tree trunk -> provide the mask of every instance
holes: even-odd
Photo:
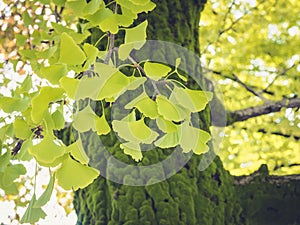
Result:
[[[288,223],[277,223],[277,217],[285,213],[289,213],[290,199],[292,204],[299,204],[300,188],[299,182],[292,184],[294,188],[292,194],[288,193],[288,184],[279,187],[261,180],[246,185],[234,184],[234,178],[224,169],[220,161],[217,157],[205,171],[199,171],[198,167],[201,157],[197,156],[192,156],[188,163],[177,173],[170,178],[159,183],[145,186],[128,186],[115,183],[107,179],[100,177],[85,189],[77,191],[74,197],[74,206],[78,216],[78,225],[107,224],[146,225],[180,224],[184,225],[235,224],[269,224],[264,221],[271,221],[275,224],[290,224]],[[195,52],[199,53],[199,40],[198,35],[199,17],[206,0],[157,0],[157,8],[147,17],[149,22],[148,33],[148,39],[168,41],[179,44]],[[102,138],[102,142],[109,148],[112,153],[129,162],[130,158],[125,158],[114,135],[110,134]],[[157,149],[146,153],[140,165],[147,165],[165,158],[169,152]],[[201,128],[207,130],[210,124],[209,110],[207,109],[201,116]],[[102,160],[102,153],[97,150],[97,146],[89,146],[91,158]],[[292,219],[287,221],[291,223],[295,222],[300,223],[300,218],[292,215]],[[281,201],[286,202],[284,211],[280,211],[282,208]],[[266,197],[269,205],[264,206]],[[264,182],[268,185],[259,187]],[[93,143],[90,139],[85,143]],[[274,194],[277,198],[273,202]],[[271,218],[264,218],[264,211],[266,216]],[[261,219],[256,219],[258,214]],[[259,193],[255,191],[260,188]]]

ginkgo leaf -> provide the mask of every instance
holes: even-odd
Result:
[[[67,75],[68,71],[66,65],[62,64],[56,64],[58,65],[53,65],[46,67],[41,68],[40,72],[41,72],[42,77],[46,78],[48,80],[53,84],[59,84],[59,79],[66,75]]]
[[[61,88],[55,88],[47,86],[41,88],[40,92],[37,96],[33,97],[31,101],[32,105],[31,115],[32,119],[33,122],[37,124],[40,123],[48,109],[49,105],[50,102],[54,102],[59,100],[62,99],[64,92],[65,91]]]
[[[24,140],[25,139],[29,138],[30,137],[32,133],[30,128],[26,122],[22,119],[20,118],[16,118],[13,125],[14,127],[14,132],[16,137]]]
[[[83,14],[86,15],[97,13],[95,12],[101,7],[103,7],[103,0],[91,0],[83,9]]]
[[[112,16],[113,14],[112,10],[109,9],[109,8],[103,7],[105,8],[100,8],[98,11],[91,15],[85,16],[88,21],[94,25],[98,25],[106,19]]]
[[[157,117],[156,119],[156,123],[159,129],[165,133],[177,132],[178,128],[177,125],[172,122],[173,121],[166,120],[162,117]]]
[[[79,83],[80,81],[77,79],[66,77],[62,77],[59,82],[60,82],[61,87],[65,90],[69,98],[74,99],[75,99],[76,94],[78,89]]]
[[[137,26],[132,28],[125,29],[125,40],[124,44],[121,44],[119,48],[119,56],[121,60],[125,60],[129,55],[131,51],[131,50],[136,49],[138,50],[139,49],[144,45],[146,38],[146,29],[148,25],[147,19],[146,21],[145,21]]]
[[[6,167],[1,180],[2,184],[2,186],[6,187],[14,183],[15,180],[26,173],[26,168],[21,164],[16,164],[12,165],[10,164]]]
[[[133,100],[126,105],[125,106],[124,108],[127,109],[131,109],[134,107],[136,108],[147,117],[153,119],[159,116],[158,114],[156,102],[150,99],[148,95],[144,92],[143,93]]]
[[[135,4],[131,1],[127,0],[117,0],[116,2],[123,7],[130,9],[132,12],[138,14],[138,13],[151,11],[156,7],[155,3],[152,2],[147,0],[145,1],[148,2],[143,5]]]
[[[156,141],[154,142],[155,146],[162,148],[168,148],[177,146],[179,143],[179,137],[178,132],[170,132],[172,133],[167,133],[162,137]]]
[[[72,189],[75,191],[80,188],[84,188],[90,184],[99,176],[100,172],[97,170],[93,168],[86,165],[84,165],[74,160],[69,156],[63,161],[63,162],[60,168],[57,170],[56,175],[57,181],[60,186],[66,190],[70,190]]]
[[[95,130],[95,117],[96,115],[90,106],[89,105],[84,108],[84,109],[80,111],[76,114],[74,116],[73,126],[77,131],[81,132],[85,132],[91,130],[89,129]]]
[[[140,147],[141,146],[137,143],[125,142],[127,143],[124,143],[120,144],[120,148],[124,150],[124,153],[131,156],[133,160],[134,159],[137,162],[141,160],[142,160],[143,155],[142,154]]]
[[[0,97],[0,108],[6,113],[11,113],[15,111],[19,111],[20,112],[24,111],[28,108],[30,104],[30,100],[28,97],[20,98],[2,97]]]
[[[185,88],[186,89],[180,88],[179,88],[175,86],[175,87],[171,95],[170,99],[175,98],[175,101],[179,103],[181,105],[188,109],[192,112],[198,112],[204,110],[209,101],[212,99],[213,95],[211,92],[207,92],[198,90],[193,90]]]
[[[143,119],[141,119],[141,120],[129,122],[125,121],[120,121],[116,120],[112,121],[113,129],[116,133],[117,132],[120,137],[127,141],[135,143],[141,143],[150,144],[158,137],[158,133],[152,130],[145,124]]]
[[[171,70],[171,68],[165,65],[159,63],[145,62],[144,67],[145,72],[148,77],[149,77],[153,80],[157,81],[168,74]]]
[[[156,99],[158,110],[158,112],[164,119],[172,121],[179,122],[183,120],[188,118],[189,114],[183,107],[172,102],[164,96],[162,95],[158,95],[157,94]]]
[[[188,124],[188,121],[180,125],[181,126],[179,130],[180,136],[180,145],[185,153],[192,151],[194,151],[194,153],[200,154],[205,152],[209,149],[206,145],[206,144],[211,138],[210,134],[203,130],[193,127]]]
[[[71,36],[64,32],[61,36],[60,49],[60,56],[59,61],[68,65],[81,65],[86,60],[86,56],[84,52],[82,50],[75,42]]]
[[[61,110],[57,109],[52,115],[52,119],[54,124],[54,128],[55,130],[59,130],[63,128],[64,128],[65,124],[65,121],[63,113],[62,114]]]
[[[90,63],[94,63],[96,60],[97,56],[99,53],[98,47],[97,49],[95,46],[94,46],[90,44],[86,43],[83,46],[83,48],[86,54],[87,58],[87,59]]]
[[[88,164],[89,162],[89,157],[87,156],[85,151],[82,145],[82,143],[80,139],[78,140],[72,144],[66,147],[66,152],[68,152],[77,160],[82,164]]]
[[[34,208],[39,208],[43,206],[48,202],[49,202],[50,199],[53,191],[54,185],[55,180],[53,175],[49,177],[51,178],[50,179],[48,185],[46,189],[43,193],[39,198],[38,200],[34,202],[33,207]]]
[[[139,5],[145,5],[149,3],[151,1],[149,0],[128,0],[134,4]]]
[[[34,145],[28,149],[28,152],[35,157],[36,160],[40,163],[50,164],[55,162],[55,160],[61,157],[65,154],[65,147],[56,141],[55,141],[53,137],[47,136],[45,136],[41,142],[36,145]]]
[[[29,138],[28,140],[24,141],[21,147],[21,148],[16,156],[17,156],[18,159],[24,161],[29,161],[33,158],[32,155],[29,154],[28,149],[32,146],[32,142]]]
[[[7,151],[7,152],[0,156],[0,173],[5,171],[6,168],[10,161],[11,155],[9,151]]]
[[[107,79],[105,83],[101,89],[98,94],[97,100],[102,100],[108,98],[116,98],[126,87],[129,83],[130,81],[129,77],[125,76],[124,74],[119,71],[117,72]]]
[[[95,123],[95,128],[97,132],[98,135],[104,135],[108,134],[111,130],[111,129],[104,115],[103,115],[100,117],[96,116],[95,122],[96,124]]]
[[[35,194],[34,194],[23,216],[20,221],[22,223],[28,223],[33,224],[41,219],[43,219],[45,218],[47,214],[39,207],[35,208],[34,205],[36,201],[36,197]]]
[[[109,32],[113,34],[114,34],[118,33],[119,29],[118,23],[119,24],[117,15],[115,14],[114,14],[109,17],[108,17],[102,21],[99,25],[100,29],[104,32],[110,31]]]

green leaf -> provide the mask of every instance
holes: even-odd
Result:
[[[84,7],[83,12],[83,13],[86,17],[86,15],[90,15],[96,13],[97,10],[101,8],[99,7],[103,7],[103,0],[92,0]]]
[[[179,105],[176,104],[171,101],[164,96],[162,95],[157,95],[156,98],[157,105],[158,109],[158,113],[165,119],[171,121],[179,122],[184,120],[188,118],[189,114],[186,110]]]
[[[120,148],[123,149],[125,154],[129,155],[137,162],[141,160],[143,156],[141,151],[140,146],[138,143],[134,143],[129,142],[125,143],[120,144]]]
[[[104,32],[106,32],[108,31],[113,34],[117,34],[119,30],[119,28],[118,23],[119,25],[118,16],[115,14],[114,14],[101,21],[101,23],[99,25],[100,29]]]
[[[133,100],[126,105],[125,104],[125,109],[131,109],[135,107],[136,108],[147,117],[153,119],[159,116],[157,109],[157,105],[155,101],[151,100],[148,95],[144,92],[143,93]]]
[[[141,120],[129,122],[125,121],[120,121],[116,120],[112,121],[113,130],[118,133],[119,136],[125,140],[130,142],[137,143],[141,143],[150,144],[158,137],[158,133],[152,130],[145,124],[143,119],[141,119]]]
[[[97,11],[97,12],[92,15],[88,16],[86,16],[86,19],[92,23],[94,25],[99,25],[105,20],[113,15],[113,13],[110,9],[106,8],[101,8],[101,9]]]
[[[136,49],[138,50],[139,49],[143,46],[146,40],[146,29],[148,25],[148,21],[147,20],[133,28],[131,28],[125,29],[125,43],[119,46],[119,56],[121,60],[125,60],[128,57],[131,50]]]
[[[53,0],[53,3],[58,6],[64,6],[66,1],[67,0]]]
[[[65,147],[58,142],[59,141],[54,140],[54,138],[47,135],[44,138],[41,142],[36,145],[33,146],[28,149],[28,152],[35,157],[36,160],[40,163],[51,164],[55,162],[55,160],[61,157],[65,154]]]
[[[82,50],[75,42],[71,36],[64,32],[61,36],[60,49],[60,56],[59,61],[68,65],[82,65],[85,60],[86,60],[86,56],[84,52]]]
[[[172,133],[167,133],[162,137],[161,138],[154,142],[155,146],[162,148],[169,148],[177,146],[179,143],[179,137],[178,132],[170,132]]]
[[[99,50],[94,46],[87,43],[85,43],[83,47],[84,50],[86,54],[87,58],[87,59],[90,63],[94,64],[94,63],[96,60],[98,53],[99,55]]]
[[[96,119],[95,117],[96,115],[90,106],[89,105],[80,111],[76,114],[74,116],[73,126],[77,131],[81,132],[85,132],[91,130],[89,129],[95,130],[95,125]]]
[[[168,74],[171,70],[171,68],[165,65],[158,63],[146,62],[144,65],[144,69],[146,73],[146,75],[152,79],[153,80],[157,81]]]
[[[28,149],[32,146],[32,142],[29,138],[29,140],[24,141],[19,152],[18,153],[16,157],[20,160],[23,161],[30,161],[32,159],[32,155],[29,154]]]
[[[44,219],[45,218],[47,214],[39,207],[40,208],[35,208],[34,205],[36,201],[36,197],[35,194],[34,194],[22,218],[20,222],[23,223],[28,223],[32,224],[39,221],[40,219]]]
[[[52,119],[54,123],[54,129],[57,130],[63,129],[65,125],[65,121],[63,113],[62,114],[61,110],[57,109],[52,115]]]
[[[150,0],[128,0],[131,2],[136,5],[144,5],[149,4]]]
[[[100,172],[97,170],[91,167],[89,167],[78,162],[74,160],[69,156],[63,161],[63,162],[60,168],[57,170],[56,175],[57,180],[59,185],[66,190],[70,190],[72,189],[76,191],[77,189],[86,187],[93,182],[93,180],[97,178],[99,176]]]
[[[34,208],[39,208],[43,206],[48,202],[49,202],[50,199],[53,191],[54,186],[54,182],[55,180],[53,175],[49,177],[51,178],[50,179],[47,187],[43,194],[42,194],[38,200],[34,202],[33,207]]]
[[[83,15],[83,10],[87,5],[87,4],[86,0],[79,0],[73,1],[67,0],[66,5],[66,7],[72,9],[74,11],[74,15],[76,15],[80,17],[84,16]]]
[[[156,123],[159,129],[165,133],[177,132],[178,130],[178,129],[177,125],[172,122],[173,121],[166,120],[162,117],[158,117],[157,119],[156,117]]]
[[[62,99],[63,98],[64,90],[61,88],[55,88],[47,86],[41,88],[40,92],[37,96],[33,97],[31,101],[32,105],[31,117],[32,117],[33,122],[37,124],[41,122],[44,117],[46,112],[48,109],[50,102],[54,102]]]
[[[210,134],[205,131],[202,130],[191,126],[186,122],[181,125],[180,126],[179,132],[180,136],[180,145],[185,153],[192,151],[196,154],[201,154],[207,152],[209,148],[206,144],[211,138]]]
[[[67,67],[66,65],[62,64],[56,64],[58,65],[53,65],[46,67],[41,68],[40,72],[41,72],[42,77],[46,78],[48,80],[53,84],[59,84],[59,80],[64,76],[66,76],[68,72]]]
[[[7,152],[0,156],[0,172],[4,172],[6,168],[10,161],[11,155],[9,151],[7,151]]]
[[[28,97],[20,98],[2,97],[0,97],[0,108],[6,113],[11,113],[15,111],[20,112],[24,111],[28,108],[30,103],[30,99]]]
[[[125,0],[117,0],[116,2],[123,7],[130,9],[132,12],[138,14],[138,13],[152,11],[156,6],[153,2],[146,0],[147,4],[143,5],[135,4],[131,1]]]
[[[15,180],[26,173],[26,168],[21,164],[17,164],[13,165],[7,165],[7,166],[3,174],[2,179],[2,184],[4,187],[8,187],[9,185],[13,184]]]
[[[59,82],[60,82],[61,87],[65,90],[69,98],[74,99],[75,99],[76,94],[78,89],[79,83],[80,81],[77,79],[66,77],[62,77],[64,78],[61,78]]]
[[[27,93],[31,90],[32,86],[32,80],[31,76],[27,75],[26,77],[19,88],[17,89],[17,93],[21,94],[26,93]]]
[[[14,127],[14,132],[16,137],[20,139],[24,139],[22,140],[29,138],[31,136],[32,132],[30,128],[26,122],[22,119],[20,118],[16,118],[13,125]]]
[[[103,115],[100,117],[96,116],[96,123],[95,128],[97,132],[98,135],[104,135],[108,134],[111,130],[111,129],[105,117],[105,115]]]
[[[175,87],[170,98],[170,99],[175,98],[174,100],[184,107],[188,109],[192,112],[198,112],[204,110],[206,105],[208,104],[208,102],[212,100],[213,94],[210,92],[208,92],[197,90],[186,89]]]
[[[89,36],[90,36],[90,32],[86,31],[81,33],[79,33],[61,24],[55,23],[54,22],[50,24],[54,29],[56,33],[60,34],[59,35],[65,32],[66,33],[70,36],[71,36],[73,40],[74,40],[76,44],[80,44],[81,43]],[[82,9],[83,8],[79,9],[82,10]]]
[[[86,166],[89,162],[89,157],[87,156],[85,151],[82,145],[82,143],[80,139],[70,145],[66,147],[66,152],[68,152],[78,161],[82,164],[86,164]]]

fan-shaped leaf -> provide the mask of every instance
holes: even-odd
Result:
[[[78,162],[74,160],[69,156],[63,161],[63,162],[60,168],[57,170],[56,175],[57,180],[59,185],[66,190],[70,190],[72,189],[76,191],[76,190],[80,188],[84,188],[93,182],[93,180],[97,178],[100,174],[99,171],[91,167],[89,167]]]
[[[145,124],[143,119],[141,119],[141,120],[129,122],[125,121],[120,121],[114,120],[112,123],[114,131],[116,131],[120,137],[126,140],[127,141],[135,143],[141,143],[150,144],[158,137],[158,133],[152,130]]]
[[[146,75],[152,79],[153,80],[157,81],[168,74],[171,70],[171,68],[165,65],[158,63],[146,62],[144,65],[144,69],[146,73]]]
[[[64,32],[61,36],[60,51],[60,56],[59,61],[68,65],[81,65],[86,60],[86,56],[79,46],[78,46],[72,38],[71,36]]]
[[[138,161],[142,160],[143,155],[142,154],[140,147],[141,146],[137,143],[126,142],[128,143],[124,143],[120,145],[120,148],[124,150],[124,153],[131,156],[134,160],[138,162]]]

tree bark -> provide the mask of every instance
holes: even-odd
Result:
[[[177,173],[168,179],[156,184],[144,186],[131,186],[121,185],[104,178],[100,177],[85,189],[77,191],[74,197],[74,206],[78,216],[78,225],[115,225],[121,224],[132,225],[161,225],[166,224],[175,225],[180,224],[184,225],[235,224],[256,224],[252,218],[256,215],[253,211],[248,211],[249,205],[253,208],[256,202],[248,196],[252,193],[258,197],[263,195],[288,193],[288,185],[284,184],[286,189],[282,192],[277,192],[277,186],[269,186],[256,195],[256,188],[234,184],[235,179],[223,168],[218,156],[205,171],[201,171],[197,168],[202,157],[192,156],[188,163]],[[199,40],[198,35],[199,17],[206,0],[157,0],[157,7],[148,17],[149,22],[148,39],[155,39],[177,43],[195,52],[199,52]],[[123,154],[113,133],[101,138],[106,147],[110,149],[111,153],[129,163],[133,163],[131,159]],[[147,165],[161,160],[167,157],[171,150],[163,150],[157,149],[146,153],[140,165]],[[88,146],[90,158],[99,159],[99,164],[103,157],[103,153],[95,146]],[[201,116],[200,128],[208,130],[210,123],[209,108]],[[295,201],[299,203],[300,187],[299,182],[293,188],[294,192],[298,197]],[[276,215],[269,220],[276,224]],[[293,221],[300,222],[300,218],[292,217]],[[261,199],[260,205],[264,210],[264,203]],[[93,140],[84,140],[88,143],[93,143]],[[286,202],[288,207],[290,198]],[[239,197],[248,198],[244,200]]]

